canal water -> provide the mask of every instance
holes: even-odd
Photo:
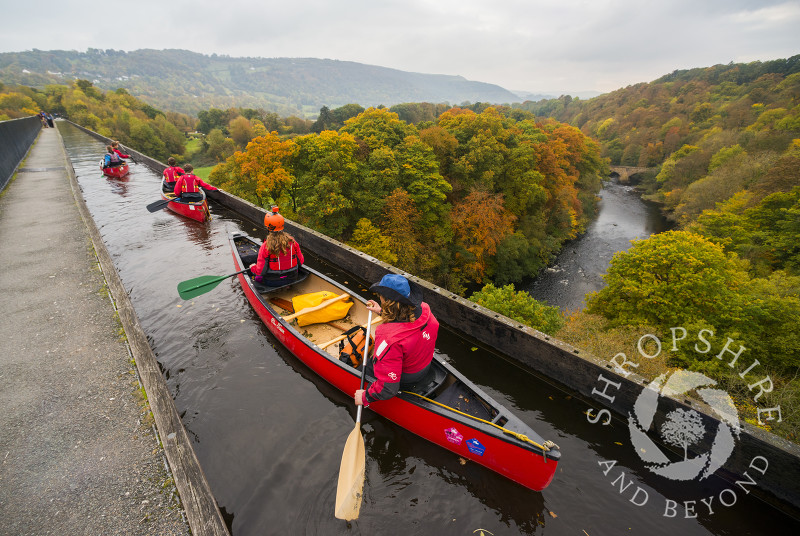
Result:
[[[590,424],[585,413],[593,405],[444,328],[436,344],[438,353],[547,439],[560,445],[563,455],[554,482],[542,492],[533,492],[422,440],[366,410],[361,424],[366,446],[365,498],[358,521],[348,524],[333,517],[335,491],[343,446],[354,425],[355,411],[351,399],[328,385],[278,344],[251,309],[235,278],[224,282],[211,292],[184,303],[177,295],[176,283],[201,275],[223,275],[235,272],[227,235],[235,230],[263,239],[262,228],[217,205],[211,205],[213,220],[203,225],[165,210],[151,215],[144,206],[159,199],[160,176],[141,164],[132,163],[130,175],[121,180],[104,178],[97,165],[105,150],[101,143],[68,124],[58,123],[88,206],[157,357],[200,462],[233,535],[481,535],[535,534],[593,536],[628,534],[664,535],[799,534],[799,523],[714,475],[701,483],[675,484],[644,469],[631,444],[626,422],[614,420],[610,425]],[[358,280],[317,260],[314,266],[358,288]],[[717,498],[729,488],[737,489],[735,505],[721,507]],[[699,502],[712,496],[713,515]],[[695,499],[696,518],[682,504]],[[670,500],[681,506],[669,517]]]
[[[672,226],[661,214],[657,206],[643,201],[633,187],[621,184],[615,179],[605,183],[599,194],[598,216],[588,227],[583,235],[566,244],[551,266],[541,271],[533,281],[521,284],[518,289],[527,291],[536,299],[557,307],[564,311],[576,311],[585,307],[585,295],[600,290],[606,285],[602,279],[615,252],[624,251],[631,247],[631,239],[645,239],[651,235],[668,230]]]

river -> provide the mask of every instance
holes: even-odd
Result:
[[[633,239],[644,239],[654,234],[668,230],[672,226],[661,214],[657,205],[643,201],[633,187],[621,184],[615,180],[605,183],[599,194],[600,198],[597,217],[589,225],[584,234],[566,244],[551,266],[541,271],[533,281],[518,285],[518,290],[526,290],[536,299],[558,307],[563,311],[576,311],[585,307],[585,294],[598,291],[605,286],[603,279],[611,259],[616,252],[628,250]]]
[[[587,422],[587,402],[446,329],[441,329],[436,352],[547,439],[557,442],[564,453],[553,483],[541,493],[528,490],[475,464],[461,464],[456,456],[409,433],[367,410],[362,423],[366,454],[365,496],[359,519],[350,525],[333,517],[336,484],[343,446],[354,425],[355,411],[351,399],[320,379],[274,339],[249,305],[235,278],[225,281],[211,292],[184,303],[177,295],[176,283],[201,275],[223,275],[235,272],[227,234],[238,230],[262,239],[262,227],[214,204],[212,221],[202,225],[165,210],[151,215],[144,206],[159,199],[160,176],[142,164],[132,163],[130,175],[123,180],[105,179],[97,166],[104,152],[103,144],[64,122],[58,123],[84,196],[166,378],[168,386],[220,508],[234,536],[269,535],[507,535],[534,534],[592,536],[627,534],[665,535],[800,534],[800,524],[742,491],[734,507],[715,507],[712,515],[698,506],[696,518],[664,517],[666,502],[717,496],[732,485],[713,476],[693,487],[675,486],[646,470],[626,438],[627,424],[617,420],[607,427]],[[308,261],[338,280],[354,282],[355,278],[306,255]],[[633,488],[645,489],[650,499],[640,507],[631,502]],[[612,483],[621,471],[633,487],[622,491]],[[601,462],[616,460],[613,472],[605,476]]]

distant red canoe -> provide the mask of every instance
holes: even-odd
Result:
[[[176,199],[175,195],[170,191],[165,191],[164,182],[162,179],[161,195],[163,200],[171,199],[172,201],[168,203],[167,208],[181,215],[200,222],[205,222],[211,219],[205,193],[201,188],[202,199],[195,201],[188,201],[180,199]]]
[[[107,177],[116,178],[121,178],[129,173],[129,165],[126,163],[120,166],[110,167],[103,167],[101,162],[101,168],[103,172]]]

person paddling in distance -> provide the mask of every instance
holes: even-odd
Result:
[[[184,168],[185,173],[177,178],[173,192],[176,197],[186,201],[194,201],[204,199],[200,192],[200,186],[206,190],[216,191],[218,189],[206,183],[197,176],[192,173],[194,167],[190,164],[186,164]]]
[[[114,151],[112,146],[110,144],[107,148],[107,152],[104,156],[104,162],[103,167],[105,168],[121,166],[125,163],[120,156]]]
[[[258,253],[257,263],[250,265],[250,271],[256,282],[269,286],[281,286],[298,278],[300,266],[304,263],[304,258],[299,245],[292,236],[284,231],[284,217],[278,213],[278,207],[274,205],[265,216],[264,223],[268,233]]]
[[[165,193],[173,192],[178,178],[185,173],[184,169],[177,166],[175,158],[169,157],[167,162],[169,166],[164,170],[163,175],[164,182],[163,187]]]
[[[367,361],[367,373],[375,377],[375,381],[365,390],[357,390],[354,396],[355,404],[367,406],[374,401],[391,399],[402,389],[408,389],[426,379],[431,369],[439,325],[428,304],[422,301],[421,291],[404,277],[396,274],[387,274],[369,289],[379,295],[380,305],[371,299],[367,304],[367,308],[384,319],[384,323],[376,327],[374,351]]]
[[[115,153],[119,155],[119,157],[124,159],[126,158],[130,158],[130,155],[122,153],[120,149],[120,146],[118,141],[112,141],[111,146]]]

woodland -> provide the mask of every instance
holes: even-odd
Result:
[[[652,82],[633,85],[586,101],[569,97],[508,105],[405,103],[385,108],[349,104],[330,109],[324,105],[314,121],[255,108],[208,108],[194,116],[157,110],[122,89],[107,93],[80,79],[69,86],[0,86],[0,121],[48,109],[160,159],[173,155],[183,161],[214,166],[209,182],[264,207],[277,203],[286,216],[392,264],[606,359],[620,352],[635,356],[637,340],[646,332],[668,340],[671,328],[682,327],[693,337],[703,332],[710,344],[704,353],[688,345],[642,362],[635,372],[650,378],[676,368],[696,370],[713,378],[733,397],[743,419],[796,442],[800,427],[800,132],[800,55],[787,59],[677,71]],[[633,178],[644,197],[660,204],[676,229],[634,243],[628,251],[616,254],[606,274],[606,287],[588,298],[585,310],[563,314],[512,286],[540,271],[567,241],[579,235],[594,215],[597,194],[610,164],[648,168]],[[744,349],[739,367],[720,357],[728,339]],[[780,406],[781,414],[759,414],[758,409]]]
[[[144,49],[127,52],[120,50],[90,48],[84,52],[60,50],[40,50],[0,53],[0,80],[9,84],[42,87],[49,84],[68,85],[75,79],[87,79],[100,89],[111,91],[122,88],[161,109],[192,114],[211,108],[261,108],[284,116],[295,115],[305,118],[316,116],[321,106],[338,107],[355,101],[366,107],[424,100],[459,103],[466,101],[512,102],[520,100],[515,94],[497,85],[467,80],[462,77],[409,72],[353,62],[311,58],[244,58],[213,54],[206,55],[184,50],[164,50]]]

